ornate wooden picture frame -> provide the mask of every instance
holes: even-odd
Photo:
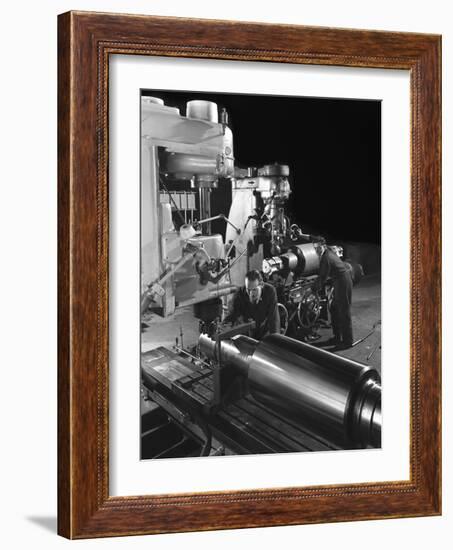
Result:
[[[236,22],[78,12],[70,12],[59,16],[58,193],[59,312],[58,383],[59,416],[58,423],[58,532],[67,538],[80,538],[343,521],[435,515],[441,514],[441,235],[441,126],[440,37],[426,34],[399,33]],[[108,143],[109,58],[112,54],[195,58],[407,70],[410,74],[411,117],[410,342],[410,480],[340,485],[116,497],[109,494],[109,214]]]

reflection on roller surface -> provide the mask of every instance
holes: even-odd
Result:
[[[326,434],[332,440],[359,447],[379,447],[381,442],[381,397],[380,376],[375,369],[282,335],[268,335],[260,342],[248,337],[240,335],[220,343],[220,361],[240,371],[248,379],[250,391],[256,400],[265,404],[276,410],[285,412],[315,430]],[[202,333],[199,339],[200,350],[210,358],[219,360],[216,342]]]

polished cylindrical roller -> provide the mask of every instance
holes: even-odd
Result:
[[[254,351],[258,342],[251,338],[243,335],[234,337],[230,340],[222,340],[220,344],[220,357],[219,354],[218,345],[216,341],[212,339],[206,334],[200,334],[198,342],[200,350],[209,358],[219,361],[219,356],[223,365],[224,364],[230,365],[236,368],[244,376],[248,376],[249,364],[250,358]]]
[[[313,432],[322,434],[331,440],[348,447],[379,447],[381,438],[381,398],[380,377],[376,370],[362,364],[279,334],[266,336],[261,342],[242,336],[238,336],[220,343],[221,362],[236,368],[248,378],[250,391],[257,401],[297,419]],[[200,348],[209,358],[218,359],[218,345],[205,335],[200,335]]]

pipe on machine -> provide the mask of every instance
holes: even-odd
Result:
[[[221,363],[237,369],[242,374],[248,378],[250,392],[256,400],[279,412],[283,412],[296,419],[313,432],[321,433],[334,442],[350,448],[381,447],[381,390],[379,373],[373,368],[279,334],[272,334],[259,341],[241,335],[220,342]],[[217,343],[204,333],[199,336],[200,350],[211,359],[218,360]]]

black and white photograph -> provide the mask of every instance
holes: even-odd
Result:
[[[50,0],[38,2],[7,2],[3,11],[2,162],[2,390],[2,546],[8,550],[116,549],[139,550],[204,550],[312,548],[318,550],[383,550],[401,542],[412,550],[451,549],[453,517],[452,431],[453,421],[453,339],[449,337],[453,319],[453,162],[446,152],[453,141],[453,24],[449,2],[335,1],[259,3],[255,2]]]
[[[193,91],[141,90],[141,447],[141,459],[258,454],[376,448],[381,446],[381,102],[377,100],[210,93]]]

